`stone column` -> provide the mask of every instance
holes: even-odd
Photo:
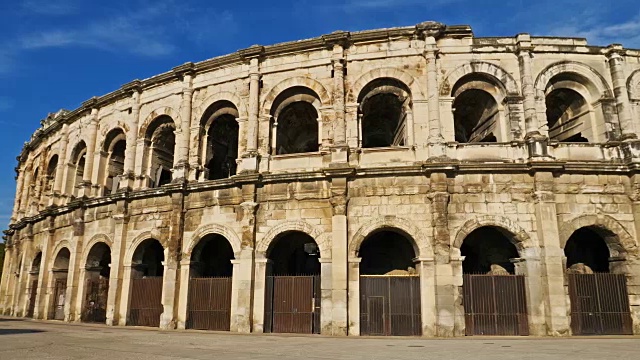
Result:
[[[332,258],[321,258],[318,259],[320,264],[320,308],[314,308],[314,311],[320,311],[320,333],[324,335],[332,335],[333,331],[332,327],[334,323],[333,317],[334,311],[332,303],[332,285],[333,281],[332,270]],[[344,334],[335,334],[339,336]],[[346,333],[346,327],[345,329],[345,335]]]
[[[114,316],[114,322],[117,321],[117,325],[122,326],[127,325],[128,321],[128,311],[131,299],[131,290],[132,268],[131,259],[124,259],[122,286],[120,290],[121,292],[120,300],[118,304],[114,304],[114,306],[117,306],[117,316]]]
[[[422,336],[427,337],[433,337],[437,335],[437,317],[436,294],[435,271],[435,259],[433,258],[420,257],[415,259],[417,273],[419,274],[420,278],[421,313],[422,331]]]
[[[65,297],[65,321],[79,321],[79,314],[75,312],[76,308],[75,305],[77,301],[78,294],[80,286],[83,281],[80,276],[83,272],[85,266],[82,262],[82,253],[84,246],[84,238],[85,233],[84,228],[84,209],[81,208],[74,211],[73,216],[74,226],[72,239],[70,249],[70,257],[67,275],[67,285]]]
[[[67,157],[68,137],[68,126],[66,123],[62,125],[60,142],[58,146],[59,150],[58,165],[56,169],[54,183],[52,191],[53,195],[50,200],[50,205],[57,205],[61,204],[61,197],[66,195],[63,189],[63,185],[64,173],[67,167],[66,165],[68,161]]]
[[[167,254],[163,263],[164,268],[163,281],[162,298],[163,312],[160,321],[160,328],[166,330],[175,329],[176,326],[174,318],[174,308],[177,288],[176,285],[178,278],[178,266],[177,259],[170,254]]]
[[[94,158],[97,134],[98,118],[98,109],[94,107],[91,110],[91,115],[87,126],[86,139],[85,137],[87,149],[85,156],[85,162],[83,176],[83,182],[81,190],[79,192],[79,197],[90,195],[92,173],[95,161]]]
[[[126,134],[126,143],[123,178],[119,184],[119,188],[132,190],[135,185],[135,167],[137,151],[137,142],[139,127],[140,101],[140,91],[138,84],[134,84],[133,92],[132,92],[130,100],[131,106],[131,112],[128,123],[129,123],[129,128]]]
[[[186,72],[183,76],[183,83],[182,100],[180,110],[180,121],[179,131],[176,131],[176,138],[177,142],[176,147],[176,155],[174,165],[173,180],[182,179],[186,179],[188,176],[189,164],[189,151],[190,135],[193,90],[192,86],[192,75]]]
[[[448,262],[444,262],[440,256],[436,255],[435,268],[435,285],[437,316],[437,336],[442,337],[464,336],[464,309],[462,303],[462,296],[461,291],[463,284],[463,280],[462,263],[465,257],[459,257],[451,256]]]
[[[253,248],[247,247],[235,254],[235,259],[232,260],[233,266],[232,293],[231,306],[231,326],[230,331],[234,332],[247,333],[251,332],[252,291],[253,277]]]
[[[333,212],[332,221],[332,242],[331,265],[331,318],[331,335],[347,336],[348,332],[348,306],[347,302],[348,296],[348,242],[347,209],[348,200],[347,193],[347,178],[332,178],[332,196],[330,200]]]
[[[621,130],[621,140],[638,139],[637,130],[634,124],[632,114],[632,110],[628,94],[628,90],[626,84],[626,76],[623,67],[624,58],[621,55],[625,53],[621,45],[617,44],[613,44],[608,47],[606,55],[607,56],[613,84],[613,88]]]
[[[25,173],[24,169],[17,167],[16,170],[16,174],[15,178],[16,182],[16,189],[15,193],[14,204],[12,214],[10,221],[12,223],[18,220],[20,211],[21,203],[22,191],[24,191],[23,185]]]
[[[144,156],[149,152],[150,141],[143,137],[141,137],[136,140],[135,163],[135,171],[134,169],[135,174],[136,182],[134,182],[134,190],[143,188],[147,186],[149,177],[147,173],[149,170],[149,164],[144,162],[149,162],[148,156]]]
[[[276,155],[277,153],[277,131],[278,125],[277,118],[273,118],[275,119],[271,125],[271,135],[272,133],[270,144],[270,154],[272,155]]]
[[[126,201],[122,200],[117,203],[118,214],[113,215],[115,225],[114,234],[111,246],[111,257],[109,286],[107,298],[106,315],[106,324],[110,326],[117,325],[120,321],[118,309],[122,301],[121,297],[124,292],[124,282],[123,278],[124,268],[123,264],[128,260],[123,259],[126,251],[128,223],[129,219],[126,208]]]
[[[33,237],[31,230],[27,230],[27,234],[22,242],[22,254],[20,262],[21,266],[19,269],[18,286],[18,290],[15,295],[17,298],[15,302],[14,316],[21,317],[25,316],[28,296],[28,281],[30,277],[29,271],[30,271],[33,242]]]
[[[160,321],[160,328],[165,329],[175,329],[176,323],[177,304],[176,300],[179,296],[180,287],[189,285],[180,283],[178,278],[180,255],[183,249],[184,219],[184,196],[182,192],[176,192],[171,194],[172,209],[173,209],[169,228],[170,228],[169,238],[166,244],[165,251],[164,272],[163,279],[162,302],[164,309]]]
[[[348,263],[348,336],[360,336],[360,276],[359,270],[361,258],[349,258]]]
[[[178,304],[178,310],[176,316],[176,325],[177,329],[185,329],[186,325],[188,308],[188,295],[190,283],[190,271],[191,259],[182,259],[180,262],[179,274],[180,282],[181,286],[179,287]]]
[[[5,250],[5,259],[3,263],[1,280],[0,283],[0,314],[4,315],[8,314],[8,307],[9,285],[11,273],[11,256],[13,251],[13,247],[11,244],[12,240],[7,240]]]
[[[51,261],[50,256],[51,258],[50,250],[55,240],[54,218],[50,218],[49,227],[47,230],[47,235],[46,240],[43,241],[42,254],[42,259],[38,276],[38,282],[35,300],[34,315],[34,319],[46,319],[47,315],[46,301],[47,285],[49,282],[49,269]]]
[[[270,260],[266,258],[265,254],[260,252],[255,252],[254,282],[253,297],[252,332],[257,333],[264,333],[265,302],[265,295],[266,283],[267,267]]]
[[[20,205],[19,217],[23,217],[26,215],[29,208],[28,204],[29,202],[29,197],[31,190],[31,186],[32,172],[33,170],[32,165],[32,161],[28,161],[26,168],[25,166],[24,172]]]
[[[248,119],[246,129],[246,153],[241,155],[242,160],[237,173],[249,172],[249,173],[258,171],[258,137],[260,101],[259,97],[260,83],[259,56],[262,51],[262,47],[253,47],[246,50],[247,56],[252,56],[249,60],[249,94]]]
[[[439,99],[439,89],[437,75],[437,64],[436,55],[438,51],[436,40],[432,35],[425,38],[425,47],[424,54],[426,61],[427,83],[426,85],[428,101],[427,105],[428,109],[428,122],[429,134],[428,138],[429,148],[429,157],[438,157],[444,155],[444,146],[443,148],[444,139],[441,132],[442,126],[440,122]]]
[[[534,197],[536,221],[536,231],[541,251],[541,265],[542,269],[541,280],[545,296],[545,313],[548,335],[560,336],[569,335],[569,320],[567,316],[568,312],[564,286],[564,267],[563,262],[564,252],[560,245],[558,226],[558,220],[554,192],[553,194],[554,180],[552,172],[536,172],[535,176],[535,190]]]

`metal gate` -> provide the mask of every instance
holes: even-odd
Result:
[[[81,316],[82,322],[91,322],[104,323],[106,320],[106,311],[109,283],[109,278],[100,278],[98,279],[87,279],[85,291],[86,291],[85,300]]]
[[[594,274],[568,274],[571,305],[571,326],[573,334],[580,335],[629,335],[633,333],[625,274],[596,273]]]
[[[186,327],[191,329],[212,330],[226,331],[230,330],[231,289],[232,281],[232,277],[218,277],[216,278],[194,278],[190,279],[188,299],[188,310]]]
[[[360,280],[360,329],[361,335],[406,336],[422,336],[421,312],[420,278],[416,275],[361,275]]]
[[[267,276],[265,295],[265,312],[264,331],[275,333],[303,333],[316,334],[320,333],[320,276]]]
[[[463,291],[463,302],[465,314],[466,335],[521,335],[525,336],[529,334],[526,304],[524,275],[488,275],[464,274]]]
[[[49,319],[60,320],[64,320],[64,313],[65,299],[67,284],[67,279],[55,279],[53,291],[52,296],[54,297],[50,300],[51,304],[49,315]]]
[[[35,305],[36,299],[38,280],[31,280],[31,285],[29,289],[29,300],[26,317],[33,318],[35,309]]]
[[[160,317],[163,312],[162,299],[162,295],[163,277],[148,277],[144,278],[131,279],[132,292],[130,309],[129,314],[129,325],[142,326],[159,327],[160,323]]]

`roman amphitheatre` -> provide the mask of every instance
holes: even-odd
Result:
[[[7,250],[0,288],[0,312],[5,315],[72,322],[97,322],[109,325],[253,332],[443,337],[485,335],[565,336],[591,334],[640,334],[640,175],[640,51],[618,45],[590,46],[584,38],[541,37],[523,34],[507,37],[475,37],[470,26],[425,22],[412,26],[354,32],[339,31],[309,39],[266,46],[257,45],[201,62],[184,64],[145,80],[134,80],[108,94],[87,99],[79,108],[50,113],[25,144],[17,159],[15,204],[9,228],[4,231]]]

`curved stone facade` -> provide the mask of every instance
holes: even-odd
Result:
[[[137,270],[139,245],[155,238],[163,248],[162,328],[187,328],[189,288],[194,250],[202,238],[216,234],[227,240],[233,252],[230,331],[265,331],[265,274],[269,271],[271,244],[289,234],[305,234],[317,244],[321,282],[320,333],[360,335],[360,248],[373,236],[387,230],[406,238],[412,245],[415,268],[420,277],[421,334],[425,336],[453,336],[465,334],[462,300],[464,241],[478,229],[498,229],[517,249],[515,272],[525,275],[529,333],[537,335],[570,335],[570,303],[566,275],[566,244],[577,230],[588,229],[602,238],[609,250],[609,272],[626,274],[634,333],[640,333],[640,264],[637,235],[640,230],[640,140],[640,52],[615,45],[594,48],[579,38],[534,37],[527,34],[501,38],[475,38],[469,27],[426,22],[416,26],[358,32],[336,32],[309,40],[249,48],[198,63],[188,63],[148,79],[134,81],[109,94],[86,101],[79,109],[49,114],[18,156],[16,198],[10,226],[5,235],[7,250],[0,289],[0,311],[5,314],[80,321],[86,297],[86,278],[108,266],[107,325],[125,325],[130,321],[131,283]],[[61,275],[67,280],[62,315],[55,313],[56,284]],[[96,244],[111,254],[107,260]]]

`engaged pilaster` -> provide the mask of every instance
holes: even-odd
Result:
[[[637,139],[637,130],[633,122],[632,111],[626,83],[626,78],[623,66],[624,59],[623,57],[624,51],[621,44],[611,44],[608,48],[606,53],[612,78],[614,95],[616,100],[616,104],[621,130],[621,140],[630,140]]]
[[[260,76],[259,59],[265,49],[261,46],[255,45],[247,49],[239,51],[242,56],[249,61],[249,114],[245,133],[246,141],[246,153],[241,154],[241,160],[238,169],[238,173],[250,173],[258,171],[258,151],[259,105]]]
[[[189,164],[189,154],[190,130],[190,126],[192,109],[193,87],[193,63],[188,63],[174,69],[175,73],[182,77],[182,97],[180,111],[180,126],[176,134],[177,143],[176,150],[176,159],[174,163],[173,181],[175,181],[188,178]]]
[[[123,178],[120,182],[120,189],[128,189],[130,190],[134,188],[135,174],[135,163],[137,148],[138,128],[139,124],[140,102],[140,81],[137,80],[123,86],[123,90],[131,92],[130,98],[131,112],[128,120],[129,124],[129,128],[126,134],[126,144],[124,166]]]

